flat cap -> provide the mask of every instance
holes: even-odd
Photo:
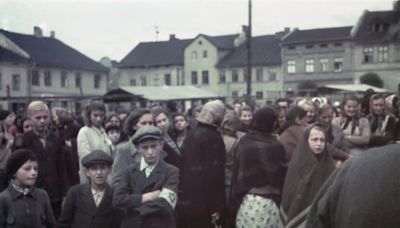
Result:
[[[113,162],[113,158],[108,154],[101,150],[95,150],[86,155],[82,158],[81,163],[86,168],[91,166],[95,164],[101,163],[105,163],[110,166],[111,166]]]
[[[161,139],[163,138],[163,134],[161,130],[159,128],[152,126],[148,125],[138,129],[131,139],[132,143],[136,145],[141,141],[145,139]]]

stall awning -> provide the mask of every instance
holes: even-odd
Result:
[[[331,85],[326,85],[319,88],[325,88],[335,90],[345,91],[352,92],[366,92],[366,90],[371,89],[372,89],[376,92],[381,93],[388,92],[387,90],[382,88],[376,87],[370,85],[364,84],[329,84]]]

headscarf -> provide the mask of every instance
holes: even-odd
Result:
[[[250,129],[252,130],[256,130],[262,132],[272,132],[274,129],[274,123],[276,122],[277,118],[275,112],[272,108],[268,107],[263,107],[254,113],[252,122],[250,125]]]
[[[219,126],[221,123],[223,119],[225,112],[225,106],[223,102],[219,100],[215,100],[209,102],[204,105],[198,117],[197,118],[198,121],[205,124]]]
[[[319,158],[312,152],[309,146],[308,141],[309,136],[312,129],[317,127],[322,128],[319,124],[312,124],[306,128],[302,137],[290,161],[287,173],[285,179],[281,209],[287,227],[298,227],[305,219],[310,206],[316,194],[325,181],[334,170],[334,163],[330,153],[328,152],[326,142],[324,149]]]

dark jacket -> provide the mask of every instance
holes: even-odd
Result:
[[[283,145],[272,134],[263,132],[255,131],[250,129],[249,133],[241,138],[237,146],[237,151],[235,152],[233,173],[232,182],[232,196],[229,205],[229,211],[231,223],[234,221],[238,209],[245,195],[254,187],[262,187],[267,185],[281,190],[283,186],[286,171],[285,160],[285,151]]]
[[[56,222],[51,208],[49,199],[47,193],[42,189],[34,187],[26,196],[19,192],[14,189],[10,183],[9,187],[0,193],[0,227],[7,228],[34,228],[55,227]]]
[[[22,148],[30,149],[38,158],[38,166],[39,164],[38,177],[36,182],[36,186],[44,189],[48,194],[50,198],[50,201],[61,201],[63,196],[65,196],[70,185],[67,170],[67,165],[68,166],[66,157],[68,153],[64,143],[62,140],[52,133],[49,134],[46,139],[46,146],[44,147],[38,136],[32,131],[31,131],[23,135],[23,144]]]
[[[218,211],[221,215],[225,210],[225,193],[224,178],[225,156],[225,146],[222,138],[217,129],[217,127],[199,122],[197,128],[191,130],[182,147],[183,159],[183,166],[181,184],[181,188],[182,192],[179,212],[185,227],[207,227],[210,223],[212,214]]]
[[[399,192],[400,186],[399,176],[400,170],[400,145],[389,145],[387,146],[370,149],[359,156],[353,157],[345,162],[340,168],[335,171],[325,183],[317,195],[313,203],[307,219],[306,228],[366,228],[400,227],[400,196]]]
[[[140,162],[136,162],[128,167],[119,175],[114,178],[118,179],[117,184],[114,188],[113,206],[125,211],[124,215],[121,222],[121,228],[129,228],[133,227],[140,228],[175,228],[174,214],[173,209],[165,199],[161,198],[142,204],[142,194],[165,188],[173,191],[177,194],[179,182],[179,169],[164,162],[161,158],[158,163],[148,178],[145,177],[144,171],[140,171]]]
[[[279,139],[283,145],[285,149],[286,157],[286,162],[289,163],[292,156],[299,142],[303,136],[303,133],[305,128],[306,127],[295,124],[285,129],[281,135],[280,135]]]
[[[96,207],[92,193],[91,188],[89,183],[84,183],[86,184],[77,185],[71,188],[69,191],[58,222],[58,228],[117,228],[119,227],[122,211],[116,209],[111,206],[112,203],[113,191],[111,187],[107,186],[103,197],[98,207]]]

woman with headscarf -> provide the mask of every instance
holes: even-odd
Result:
[[[285,161],[285,153],[283,145],[279,142],[274,134],[274,125],[276,121],[276,115],[273,109],[265,107],[256,111],[248,133],[242,137],[238,144],[234,159],[234,165],[232,181],[232,196],[230,202],[229,212],[231,224],[236,216],[236,227],[244,227],[248,228],[257,227],[283,227],[282,223],[279,216],[279,205],[281,198],[281,191],[283,184],[286,170]]]
[[[337,117],[332,120],[332,125],[336,126],[342,129],[346,139],[349,143],[349,151],[351,155],[358,155],[364,150],[365,150],[369,142],[371,133],[370,125],[368,119],[360,117],[359,108],[359,101],[356,96],[351,94],[344,97],[342,104],[343,113],[341,117]]]
[[[299,141],[303,134],[303,132],[307,125],[307,112],[300,107],[294,106],[288,111],[286,118],[286,125],[282,133],[279,138],[285,148],[286,160],[287,164],[289,162],[296,147]]]
[[[182,192],[178,206],[180,207],[179,212],[179,227],[202,228],[210,227],[214,223],[218,223],[225,210],[225,193],[224,178],[225,156],[225,148],[224,143],[218,129],[223,119],[225,111],[225,105],[219,100],[215,100],[209,102],[204,105],[197,119],[198,123],[197,127],[190,132],[182,147],[183,168],[181,171],[181,177],[180,188]]]
[[[310,208],[310,206],[316,194],[325,181],[334,170],[334,162],[329,151],[327,150],[326,141],[326,136],[325,132],[321,126],[317,124],[314,124],[309,126],[305,129],[304,134],[297,147],[289,164],[284,186],[283,191],[281,209],[281,214],[287,228],[304,226],[305,220]]]
[[[394,117],[386,113],[385,108],[385,97],[380,94],[375,94],[371,96],[370,101],[369,107],[370,111],[366,118],[370,121],[371,133],[371,137],[369,143],[369,147],[376,147],[386,145],[395,142],[396,127],[396,123]]]

